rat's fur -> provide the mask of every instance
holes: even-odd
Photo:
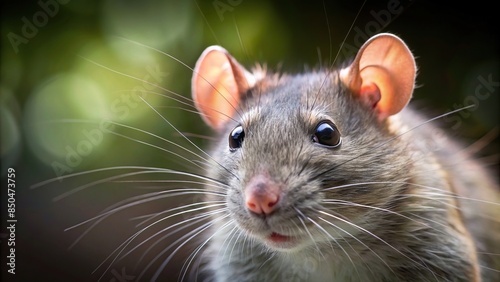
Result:
[[[478,202],[474,199],[499,202],[496,188],[484,168],[460,152],[460,147],[429,123],[409,106],[399,113],[379,123],[372,111],[359,101],[341,82],[337,71],[319,71],[293,76],[268,75],[244,94],[232,121],[227,123],[210,154],[214,159],[207,176],[224,184],[219,190],[227,205],[227,212],[213,216],[214,224],[208,234],[210,244],[202,257],[206,264],[203,272],[215,281],[481,281],[499,281],[499,274],[481,266],[498,269],[499,265],[486,260],[487,256],[478,256],[478,252],[498,253],[499,231],[498,219],[487,218],[500,214],[497,205]],[[282,186],[283,196],[275,212],[265,217],[252,214],[245,208],[243,191],[250,178],[257,174],[263,174]],[[341,147],[333,149],[319,146],[311,141],[315,126],[322,120],[330,120],[338,127],[342,137]],[[268,246],[263,240],[271,232],[301,237],[303,243],[291,249],[278,250]],[[245,136],[242,147],[233,152],[228,149],[227,137],[237,124],[243,125]],[[206,200],[221,200],[220,196],[210,194]]]

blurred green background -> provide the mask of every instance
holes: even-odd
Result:
[[[296,73],[306,69],[333,64],[339,65],[353,55],[365,39],[378,32],[392,32],[404,39],[416,57],[419,71],[414,101],[422,110],[434,116],[472,104],[476,107],[442,120],[440,124],[449,129],[451,138],[460,138],[467,145],[490,133],[493,137],[499,126],[499,101],[498,21],[494,19],[494,8],[480,0],[463,6],[427,1],[365,1],[314,1],[259,1],[237,0],[193,1],[114,1],[40,0],[21,4],[17,1],[3,1],[1,24],[1,128],[2,184],[8,167],[16,168],[17,186],[17,227],[18,279],[41,277],[54,281],[96,281],[102,273],[90,274],[120,243],[134,232],[132,217],[156,212],[173,205],[167,201],[151,204],[109,219],[68,250],[86,228],[64,231],[64,229],[96,215],[109,205],[156,188],[142,184],[118,182],[88,188],[60,199],[67,192],[102,178],[129,172],[125,170],[110,171],[57,180],[34,190],[29,187],[48,179],[104,167],[129,166],[163,167],[191,171],[198,171],[183,159],[165,151],[169,150],[191,159],[195,157],[138,129],[152,133],[195,150],[161,116],[189,135],[194,143],[205,148],[211,133],[191,107],[191,101],[176,96],[190,97],[191,69],[205,47],[215,44],[223,46],[248,69],[257,62],[266,64],[272,70]],[[497,173],[499,139],[495,136],[477,155]],[[110,270],[132,269],[133,261],[114,265],[102,278],[106,281],[114,278]],[[182,260],[167,266],[165,278],[177,272]],[[166,178],[149,174],[144,179]],[[6,223],[2,200],[2,225]],[[114,122],[112,133],[104,131]],[[141,94],[149,105],[137,98]]]

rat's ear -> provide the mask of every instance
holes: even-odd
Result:
[[[394,35],[386,33],[382,33],[372,37],[361,47],[353,63],[348,67],[341,70],[340,77],[343,83],[357,95],[365,103],[374,108],[379,119],[382,120],[389,116],[397,113],[405,107],[411,98],[415,82],[416,70],[416,66],[414,58],[407,46],[400,38]]]
[[[243,68],[225,49],[219,46],[209,46],[202,54],[198,60],[195,67],[192,79],[192,96],[196,107],[207,124],[216,130],[220,130],[225,123],[234,115],[239,104],[240,100],[242,94],[255,85],[256,80],[254,76]]]

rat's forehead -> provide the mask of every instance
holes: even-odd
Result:
[[[315,124],[318,120],[327,119],[331,119],[332,112],[335,112],[339,101],[336,98],[334,85],[332,89],[331,81],[325,79],[325,75],[316,75],[312,77],[306,76],[295,77],[282,84],[277,85],[258,95],[252,97],[252,99],[246,100],[237,116],[242,125],[246,125],[273,122],[278,121],[282,123],[295,123],[299,122],[308,125]]]
[[[261,111],[256,107],[252,107],[244,112],[241,116],[241,124],[246,125],[253,123],[261,119]]]
[[[329,112],[323,107],[317,107],[310,109],[302,111],[301,112],[301,117],[307,125],[313,125],[317,123],[322,120],[332,120],[331,116],[327,114]]]
[[[320,121],[325,120],[329,120],[335,123],[336,119],[332,116],[329,108],[323,105],[319,105],[306,107],[302,105],[295,107],[288,107],[278,104],[274,104],[272,109],[266,105],[258,107],[253,107],[243,112],[240,117],[240,124],[247,128],[252,127],[265,127],[271,129],[276,129],[281,126],[291,126],[296,129],[301,128],[306,130],[309,128],[313,127]]]

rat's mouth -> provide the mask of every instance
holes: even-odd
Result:
[[[268,245],[274,248],[284,250],[289,250],[294,248],[297,247],[297,246],[299,242],[298,238],[273,232],[272,233],[267,236],[266,236],[265,240]]]
[[[278,233],[274,232],[268,236],[268,238],[269,240],[275,243],[281,243],[291,241],[293,238],[290,236],[282,235]]]

